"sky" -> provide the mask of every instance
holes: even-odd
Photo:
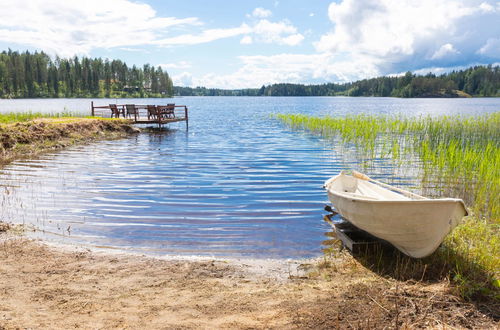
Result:
[[[141,66],[146,63],[166,69],[177,86],[200,86],[231,89],[238,88],[254,88],[274,83],[309,83],[345,82],[385,75],[395,75],[410,71],[424,74],[430,71],[437,74],[480,64],[500,64],[500,1],[486,0],[250,0],[243,1],[221,0],[24,0],[0,0],[0,50],[42,50],[53,57],[89,56],[123,60],[129,65]]]

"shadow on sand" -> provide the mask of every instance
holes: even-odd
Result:
[[[474,304],[479,311],[491,317],[496,321],[500,321],[500,289],[494,285],[493,275],[485,270],[476,262],[464,256],[443,244],[430,256],[420,259],[411,258],[402,253],[387,242],[382,242],[378,244],[366,245],[366,247],[351,254],[361,265],[381,276],[390,278],[399,281],[409,281],[430,284],[446,281],[451,283],[451,293],[466,302]],[[326,235],[332,237],[329,244],[333,244],[333,249],[337,249],[342,245],[335,232],[331,232]]]

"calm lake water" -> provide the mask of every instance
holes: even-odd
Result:
[[[346,159],[332,143],[304,132],[292,131],[269,116],[274,113],[301,113],[338,116],[356,113],[418,115],[481,114],[500,110],[500,99],[426,99],[295,97],[266,98],[238,97],[187,97],[171,99],[94,100],[97,106],[112,103],[163,104],[175,102],[189,106],[189,129],[182,123],[170,124],[168,130],[147,132],[121,140],[98,142],[43,155],[35,159],[16,161],[0,170],[2,195],[1,220],[34,225],[41,230],[31,235],[54,241],[106,247],[159,255],[242,256],[284,258],[309,257],[321,254],[321,244],[330,228],[322,220],[327,199],[321,183],[342,169],[358,167],[356,159]],[[14,111],[71,112],[90,113],[90,99],[49,99],[45,100],[0,100],[0,112]],[[375,177],[404,186],[412,183],[412,175],[395,175],[390,163],[380,159]]]

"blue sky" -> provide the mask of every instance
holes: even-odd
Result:
[[[241,1],[219,0],[204,1],[200,0],[77,0],[0,0],[0,49],[27,50],[42,50],[53,56],[68,57],[78,55],[124,60],[128,64],[142,65],[148,63],[165,68],[171,75],[176,85],[227,88],[259,87],[264,84],[281,82],[302,83],[344,82],[377,76],[400,74],[407,71],[439,73],[478,64],[498,64],[500,60],[500,2],[492,0],[314,0]]]

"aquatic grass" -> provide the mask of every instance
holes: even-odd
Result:
[[[435,264],[447,270],[446,274],[456,283],[461,295],[469,298],[478,294],[499,297],[498,289],[500,277],[500,112],[480,116],[468,117],[460,116],[418,117],[412,118],[392,116],[355,115],[343,117],[316,117],[298,114],[279,114],[275,117],[294,129],[304,129],[327,138],[332,138],[346,146],[354,144],[359,163],[368,166],[377,158],[391,159],[401,170],[418,170],[421,192],[434,197],[458,197],[464,200],[472,214],[446,238],[442,248],[429,258],[413,262],[411,270],[419,272],[425,264]],[[392,272],[408,273],[401,270],[402,265],[391,265]]]

